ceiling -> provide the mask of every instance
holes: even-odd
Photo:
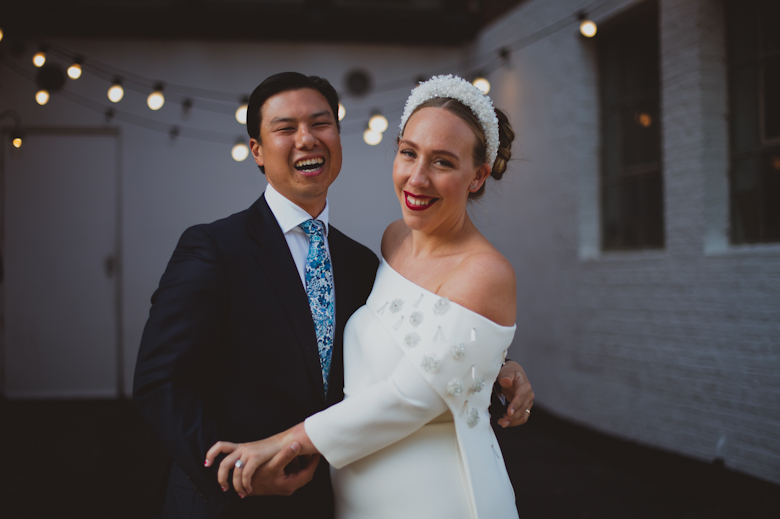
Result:
[[[30,39],[73,37],[89,38],[253,40],[257,41],[348,42],[456,46],[472,40],[482,25],[521,0],[8,0],[0,8],[0,27],[9,38]]]

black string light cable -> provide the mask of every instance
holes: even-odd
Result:
[[[409,77],[390,80],[377,84],[372,90],[371,95],[409,88],[419,81],[437,75],[455,72],[468,77],[475,74],[488,75],[507,63],[510,52],[515,52],[581,21],[587,13],[593,14],[616,0],[595,0],[576,12],[533,33],[493,50],[484,52],[471,61],[476,63],[463,69],[461,63],[439,67],[427,75],[419,74],[411,81]],[[109,113],[118,120],[170,135],[221,143],[235,142],[235,134],[175,126],[173,134],[170,125],[105,106],[72,92],[61,90],[60,95],[87,108],[105,114]],[[165,83],[166,100],[181,105],[186,114],[192,107],[221,114],[234,114],[237,106],[241,104],[246,96],[233,93],[169,83]],[[155,88],[160,82],[78,55],[59,45],[46,43],[47,51],[69,61],[76,59],[84,70],[110,83],[120,82],[136,92],[146,93]],[[370,111],[378,110],[387,115],[402,113],[404,99],[373,106]],[[364,120],[347,115],[341,125],[348,126],[358,122],[356,128],[341,132],[343,136],[356,134],[363,131]],[[29,80],[35,81],[31,73],[4,59],[0,59],[2,63]],[[345,98],[354,97],[344,92],[340,97]]]
[[[129,83],[138,85],[141,91],[147,91],[152,88],[157,81],[91,59],[83,59],[82,66],[88,66],[93,74],[110,82],[114,77],[120,77]],[[170,83],[166,83],[166,90],[182,97],[192,97],[202,99],[208,99],[221,102],[233,106],[241,100],[242,95],[228,92]],[[73,59],[76,54],[59,45],[48,43],[49,51],[54,53],[67,60]]]
[[[58,91],[57,95],[88,109],[103,115],[108,119],[115,119],[125,122],[150,130],[170,135],[175,127],[175,136],[222,144],[233,144],[236,140],[236,134],[211,130],[206,130],[172,125],[119,110],[113,107],[105,106],[97,102],[68,90],[64,89]],[[34,83],[35,79],[32,73],[5,59],[0,59],[0,63],[25,79]]]
[[[464,70],[468,74],[478,70],[488,74],[501,66],[506,61],[502,54],[502,50],[517,51],[578,22],[584,13],[593,13],[602,9],[616,0],[596,0],[571,14],[531,34],[492,50],[483,52],[474,59],[477,63]],[[180,104],[186,98],[206,99],[227,104],[225,105],[210,106],[212,111],[232,113],[245,94],[241,94],[176,84],[166,83],[166,91],[179,97]],[[156,81],[94,60],[82,58],[82,67],[88,67],[93,74],[110,82],[117,78],[122,78],[123,82],[135,85],[138,92],[147,92],[152,89]],[[436,68],[427,75],[419,74],[413,78],[407,77],[390,80],[376,84],[371,93],[381,93],[403,88],[407,88],[415,83],[414,79],[426,78],[462,68],[460,64],[452,63],[448,65]],[[59,45],[47,43],[48,51],[59,55],[66,60],[72,60],[77,54]],[[339,94],[343,98],[351,97],[350,92]],[[198,108],[209,109],[197,103]]]
[[[89,109],[104,116],[108,119],[114,119],[157,132],[171,135],[172,128],[176,128],[175,136],[194,139],[202,141],[223,144],[234,144],[237,138],[236,134],[211,130],[206,130],[167,124],[156,120],[119,110],[112,106],[107,106],[70,91],[64,89],[57,91],[58,95],[85,108]],[[0,57],[0,63],[21,77],[33,83],[36,81],[33,73],[6,59]],[[362,128],[357,127],[340,132],[343,137],[362,133]],[[350,121],[354,124],[359,121]]]
[[[505,49],[509,51],[518,51],[569,26],[580,23],[580,18],[583,13],[594,13],[604,8],[609,4],[619,0],[595,0],[573,14],[559,20],[531,34],[518,39],[512,42],[478,55],[474,60],[477,64],[469,66],[464,70],[464,75],[470,75],[478,70],[487,74],[501,67],[506,60]],[[449,73],[453,70],[461,69],[461,64],[452,63],[446,66],[439,67],[427,75],[423,74],[417,75],[414,81],[410,81],[408,77],[385,81],[374,86],[372,93],[380,93],[405,88],[410,88],[417,84],[417,79],[426,80],[434,76]],[[350,97],[348,93],[343,97]],[[601,4],[594,7],[595,4]]]

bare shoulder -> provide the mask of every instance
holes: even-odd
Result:
[[[389,224],[383,235],[381,245],[381,251],[382,257],[391,262],[394,253],[399,247],[404,238],[411,232],[402,219],[399,219]]]
[[[492,247],[488,250],[481,250],[471,254],[466,257],[441,286],[440,293],[461,305],[501,325],[510,326],[514,324],[516,319],[516,279],[514,270],[510,262],[502,255]]]

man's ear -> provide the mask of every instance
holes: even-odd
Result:
[[[250,143],[250,149],[255,161],[258,166],[264,166],[262,151],[262,145],[258,140],[254,138],[250,138],[249,145]]]

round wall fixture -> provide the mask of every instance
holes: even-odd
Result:
[[[347,91],[354,96],[363,96],[369,93],[372,87],[372,83],[370,75],[365,70],[356,69],[347,73],[345,80]]]

